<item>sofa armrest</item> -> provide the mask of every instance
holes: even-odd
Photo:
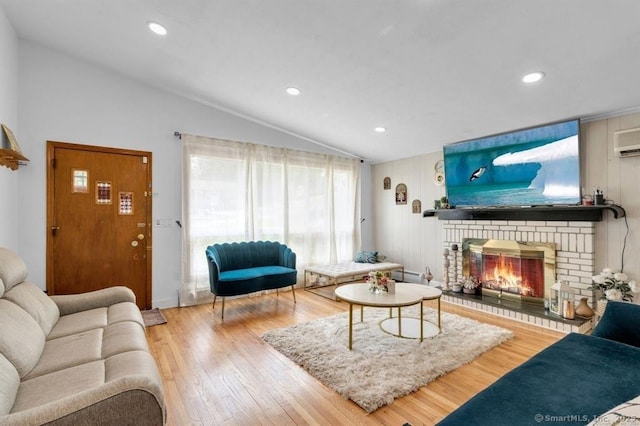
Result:
[[[593,331],[591,335],[631,345],[636,347],[640,347],[640,332],[637,325],[640,321],[640,305],[628,302],[609,301],[602,317]]]
[[[210,292],[217,295],[218,291],[218,283],[220,272],[220,267],[212,252],[208,251],[207,250],[206,255],[209,273],[209,278],[210,288]]]
[[[0,416],[0,425],[36,425],[53,423],[63,425],[94,424],[98,418],[101,425],[120,425],[124,424],[147,425],[164,425],[166,421],[166,411],[161,383],[157,383],[156,379],[142,375],[132,375],[115,380],[94,388],[71,395],[58,400],[4,416]]]
[[[115,304],[123,302],[129,302],[136,303],[135,295],[132,290],[124,286],[115,286],[86,293],[67,295],[55,295],[50,297],[57,305],[61,315],[66,315],[87,310],[104,307],[108,307]]]

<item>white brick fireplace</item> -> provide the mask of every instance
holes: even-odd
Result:
[[[530,242],[552,242],[556,244],[556,266],[557,280],[565,280],[576,292],[576,303],[583,297],[588,297],[592,302],[591,278],[595,273],[594,236],[595,222],[571,221],[459,220],[442,220],[443,232],[443,249],[449,249],[449,282],[453,282],[454,274],[458,277],[462,277],[462,256],[460,250],[455,256],[451,249],[454,244],[461,248],[464,239],[469,238],[506,240]],[[556,330],[564,331],[587,332],[591,327],[591,322],[579,325],[547,317],[543,317],[515,311],[497,306],[487,305],[472,299],[458,298],[445,294],[442,299],[448,302],[461,304],[471,308]]]

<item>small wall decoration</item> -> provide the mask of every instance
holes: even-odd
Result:
[[[88,170],[72,169],[72,193],[89,193],[88,182],[89,182],[88,175]]]
[[[434,180],[435,184],[440,186],[444,184],[445,179],[444,174],[444,164],[443,160],[439,160],[435,163],[434,168]]]
[[[100,205],[108,205],[112,204],[111,194],[111,190],[112,186],[111,182],[101,181],[96,181],[96,203]]]
[[[391,181],[390,177],[385,177],[383,183],[383,189],[386,190],[390,190],[391,188]]]
[[[412,205],[412,213],[417,214],[417,213],[421,213],[422,210],[421,205],[421,201],[416,199],[417,200],[413,200]]]
[[[395,193],[396,204],[407,204],[407,188],[405,184],[399,183],[396,187],[396,195]]]
[[[4,166],[9,168],[12,170],[17,170],[20,165],[26,164],[29,160],[23,155],[14,135],[10,129],[4,124],[2,124],[0,134],[0,166]]]
[[[119,192],[119,215],[133,215],[133,192]]]

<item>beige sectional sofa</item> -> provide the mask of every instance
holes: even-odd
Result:
[[[16,254],[4,248],[0,248],[0,425],[38,425],[42,424],[69,425],[95,424],[110,425],[163,425],[166,417],[161,378],[154,360],[148,350],[141,313],[136,305],[134,293],[126,287],[115,287],[83,294],[49,297],[38,287],[27,280],[27,266]]]

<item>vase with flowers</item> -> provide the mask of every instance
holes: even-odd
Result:
[[[636,293],[638,288],[635,280],[630,280],[626,274],[621,272],[616,272],[609,268],[604,268],[601,273],[592,277],[592,289],[599,291],[597,308],[597,312],[600,316],[603,314],[607,301],[611,300],[616,301],[633,301],[633,293]]]
[[[388,290],[388,285],[390,280],[389,276],[387,272],[376,271],[372,271],[365,277],[365,281],[368,283],[370,292],[378,294],[379,293],[387,293],[389,289]]]

